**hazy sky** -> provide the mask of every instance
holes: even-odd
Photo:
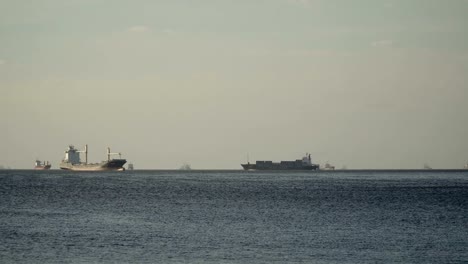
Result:
[[[249,152],[250,160],[293,160],[310,151],[314,162],[322,164],[328,161],[338,167],[345,165],[349,168],[422,168],[424,162],[435,168],[462,168],[468,159],[468,2],[464,0],[188,0],[109,1],[100,0],[0,0],[0,165],[16,168],[33,168],[35,158],[51,161],[56,169],[69,143],[79,147],[89,143],[91,161],[104,160],[107,145],[114,151],[120,151],[136,168],[174,169],[188,161],[194,169],[240,169]]]

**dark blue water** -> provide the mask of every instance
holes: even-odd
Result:
[[[224,171],[201,172],[161,171],[142,171],[107,173],[77,173],[58,171],[0,171],[0,262],[49,263],[119,263],[148,263],[468,263],[468,172],[325,172],[263,173]]]

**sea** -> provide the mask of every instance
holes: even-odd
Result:
[[[70,172],[65,171],[3,170],[0,174],[0,263],[468,263],[468,171],[350,171],[290,172],[202,171],[178,171]]]

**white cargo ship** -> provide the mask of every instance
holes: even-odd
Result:
[[[88,163],[88,145],[85,145],[85,150],[78,150],[71,144],[65,152],[65,157],[60,164],[60,168],[64,170],[81,171],[121,171],[125,170],[123,166],[126,162],[126,159],[121,159],[121,153],[111,153],[109,148],[107,148],[107,160],[99,163]],[[85,153],[85,162],[81,162],[80,157],[80,153]],[[111,159],[111,155],[119,155],[119,159]]]

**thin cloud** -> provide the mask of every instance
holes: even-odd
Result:
[[[383,4],[385,8],[389,8],[390,9],[394,7],[394,3],[391,1],[387,1],[389,2],[386,2]]]
[[[394,42],[391,40],[380,40],[376,41],[373,41],[371,44],[372,47],[389,47],[394,45]]]
[[[176,33],[176,31],[172,29],[166,29],[162,30],[162,32],[163,34],[172,35]]]
[[[133,32],[137,32],[139,33],[146,32],[150,31],[150,28],[146,26],[140,25],[136,25],[138,26],[133,26],[129,28],[128,27],[128,31]]]
[[[1,59],[0,60],[0,65],[6,64],[6,61]]]
[[[298,5],[302,6],[307,7],[311,6],[313,1],[311,0],[287,0],[287,2]]]

